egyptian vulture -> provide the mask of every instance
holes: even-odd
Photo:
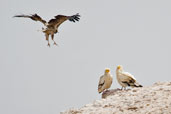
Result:
[[[138,83],[137,82],[133,75],[127,72],[125,72],[123,71],[123,67],[120,65],[118,65],[116,71],[116,75],[118,83],[123,87],[120,89],[124,89],[122,88],[126,89],[127,86],[136,87],[141,87],[143,86]]]
[[[106,68],[104,73],[105,74],[101,76],[99,82],[98,87],[98,91],[99,93],[103,92],[103,91],[108,89],[108,87],[109,89],[112,83],[113,79],[113,78],[111,74],[110,73],[110,69],[108,68]]]
[[[39,21],[39,22],[43,23],[46,28],[42,28],[42,32],[45,33],[46,40],[48,41],[48,46],[50,47],[49,39],[49,35],[51,35],[51,39],[53,40],[55,46],[56,45],[58,44],[54,41],[54,33],[55,35],[58,31],[58,27],[65,21],[68,20],[72,22],[74,22],[79,21],[80,17],[80,16],[77,12],[77,14],[70,16],[60,15],[54,16],[54,18],[49,20],[48,22],[47,22],[41,18],[38,14],[28,15],[16,15],[13,17],[18,17],[29,18],[35,21]]]

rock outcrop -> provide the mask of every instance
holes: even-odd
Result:
[[[92,103],[86,105],[79,109],[71,109],[67,111],[63,112],[60,113],[63,114],[171,114],[171,82],[157,82],[151,86],[139,88],[134,88],[127,90],[122,90],[118,89],[110,90],[107,91],[102,94],[102,98],[101,100],[97,100]]]

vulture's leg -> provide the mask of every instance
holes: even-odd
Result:
[[[121,89],[122,91],[123,89],[123,85]]]
[[[47,42],[48,40],[48,45],[46,45],[50,47],[49,38],[49,34],[45,34],[46,38]]]
[[[54,34],[51,34],[51,37],[54,42],[54,45],[58,46],[57,45],[57,44],[54,40]]]

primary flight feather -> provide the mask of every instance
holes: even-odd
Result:
[[[28,15],[16,15],[13,17],[18,17],[29,18],[35,21],[38,21],[44,24],[46,28],[42,28],[42,32],[45,33],[46,40],[48,41],[48,46],[50,46],[49,39],[49,35],[51,35],[51,39],[54,41],[54,45],[57,45],[55,41],[54,40],[54,33],[55,35],[58,31],[58,28],[61,24],[67,20],[72,21],[70,22],[74,22],[79,21],[80,17],[80,16],[77,12],[77,14],[71,16],[59,15],[55,16],[55,18],[51,19],[47,22],[41,18],[38,14]]]

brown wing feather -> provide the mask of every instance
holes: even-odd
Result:
[[[31,15],[16,15],[13,17],[20,17],[29,18],[35,21],[39,21],[42,22],[45,26],[46,22],[46,21],[42,19],[39,15],[35,14]]]
[[[60,15],[55,16],[55,19],[53,19],[49,20],[48,25],[48,26],[52,26],[56,28],[58,28],[60,24],[61,24],[68,19],[68,16]]]

